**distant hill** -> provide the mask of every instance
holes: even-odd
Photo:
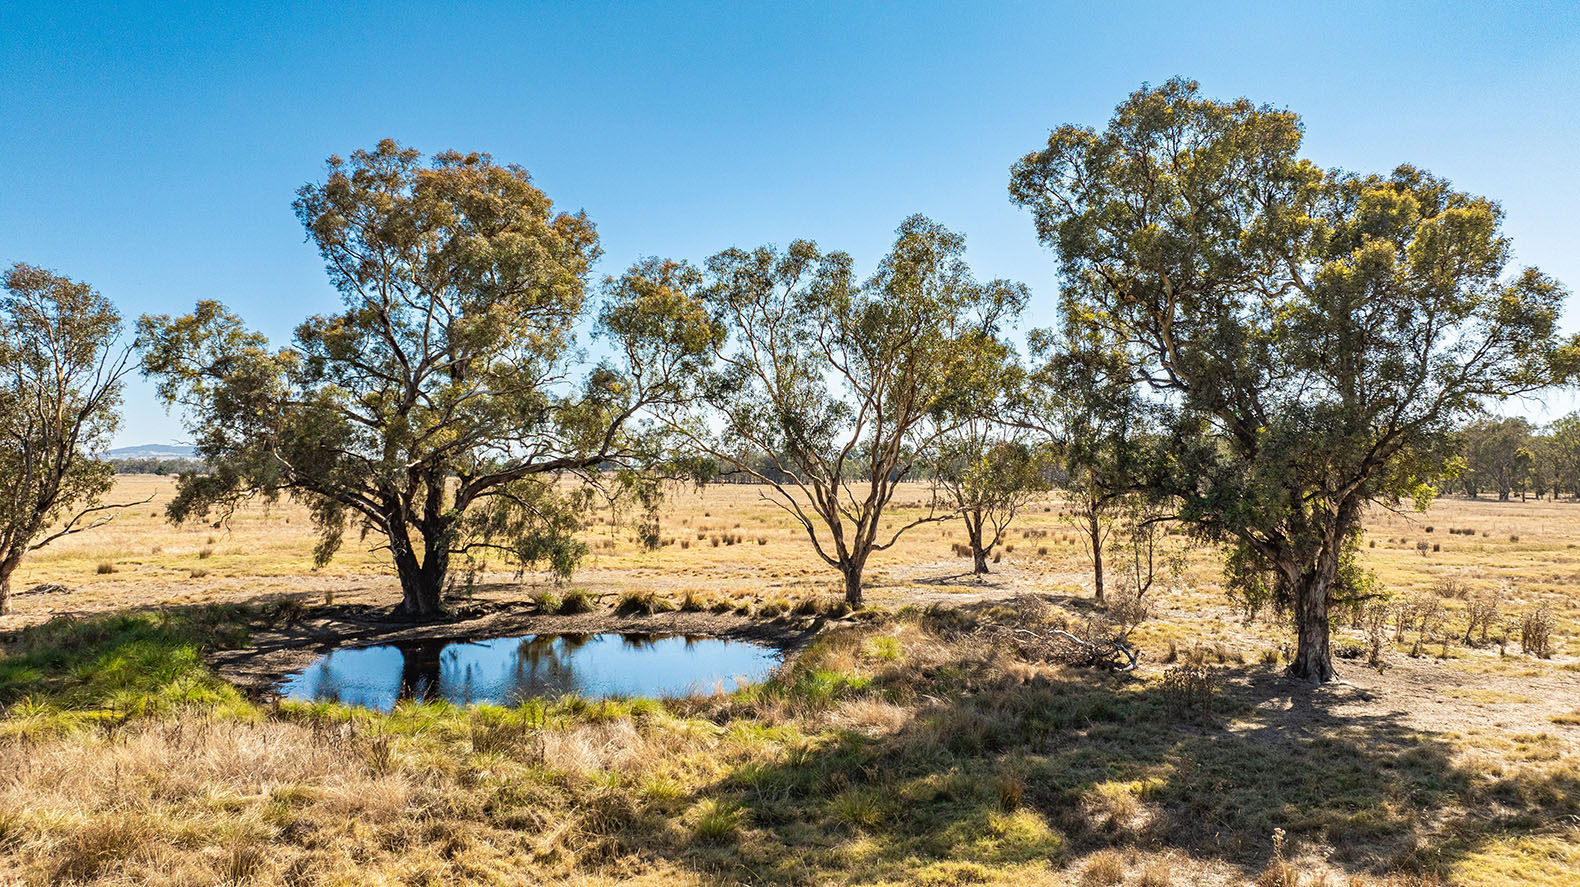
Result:
[[[196,457],[195,449],[190,446],[149,444],[108,449],[107,454],[110,459],[190,460]]]

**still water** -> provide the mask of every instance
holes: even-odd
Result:
[[[748,642],[670,635],[604,633],[536,635],[476,641],[426,640],[332,651],[282,681],[279,689],[288,699],[329,700],[387,711],[400,699],[444,699],[457,703],[517,704],[525,699],[573,694],[588,697],[653,697],[733,689],[739,684],[761,681],[780,660],[780,651]]]

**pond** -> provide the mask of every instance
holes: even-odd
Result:
[[[489,703],[511,706],[530,698],[573,694],[591,698],[620,697],[654,697],[733,690],[740,684],[762,681],[781,658],[781,651],[750,642],[674,635],[604,633],[537,635],[480,640],[422,640],[330,651],[299,672],[286,676],[278,687],[286,698],[305,701],[326,700],[388,711],[400,700],[447,700],[458,704]]]

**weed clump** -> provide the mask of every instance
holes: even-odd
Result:
[[[1536,609],[1525,614],[1520,621],[1521,652],[1540,658],[1549,658],[1552,654],[1551,636],[1555,625],[1555,619],[1550,606],[1544,604]]]
[[[1214,699],[1219,689],[1218,679],[1210,668],[1200,665],[1183,665],[1166,670],[1162,680],[1163,695],[1169,712],[1176,717],[1185,717],[1193,711],[1205,717],[1211,716]]]
[[[744,813],[740,805],[734,802],[707,799],[700,804],[692,832],[695,839],[700,842],[710,844],[718,844],[727,842],[736,838],[743,824]]]
[[[628,591],[620,597],[615,607],[615,612],[620,615],[651,615],[656,613],[673,611],[678,608],[673,602],[651,590]]]

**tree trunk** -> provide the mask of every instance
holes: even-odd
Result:
[[[988,574],[987,554],[983,546],[983,519],[979,516],[974,520],[968,515],[966,520],[973,559],[973,573],[978,576]]]
[[[845,591],[845,600],[853,608],[859,608],[862,603],[862,571],[858,568],[848,566],[844,569]]]
[[[845,600],[853,609],[862,606],[862,579],[864,571],[865,562],[870,553],[870,549],[864,552],[851,554],[843,560],[841,567],[845,582]]]
[[[3,572],[0,576],[0,617],[12,614],[11,591],[11,572],[0,567]]]
[[[1296,581],[1294,606],[1297,636],[1297,650],[1288,670],[1291,676],[1318,684],[1326,683],[1335,677],[1330,649],[1328,608],[1333,578],[1332,571],[1320,568],[1302,573]]]
[[[1095,508],[1089,512],[1089,531],[1094,570],[1095,600],[1100,603],[1105,602],[1105,591],[1102,535],[1100,521]]]
[[[402,533],[398,539],[392,534],[391,547],[398,576],[402,587],[403,599],[398,611],[401,615],[414,619],[430,619],[442,614],[442,589],[444,576],[420,563],[408,539]]]

